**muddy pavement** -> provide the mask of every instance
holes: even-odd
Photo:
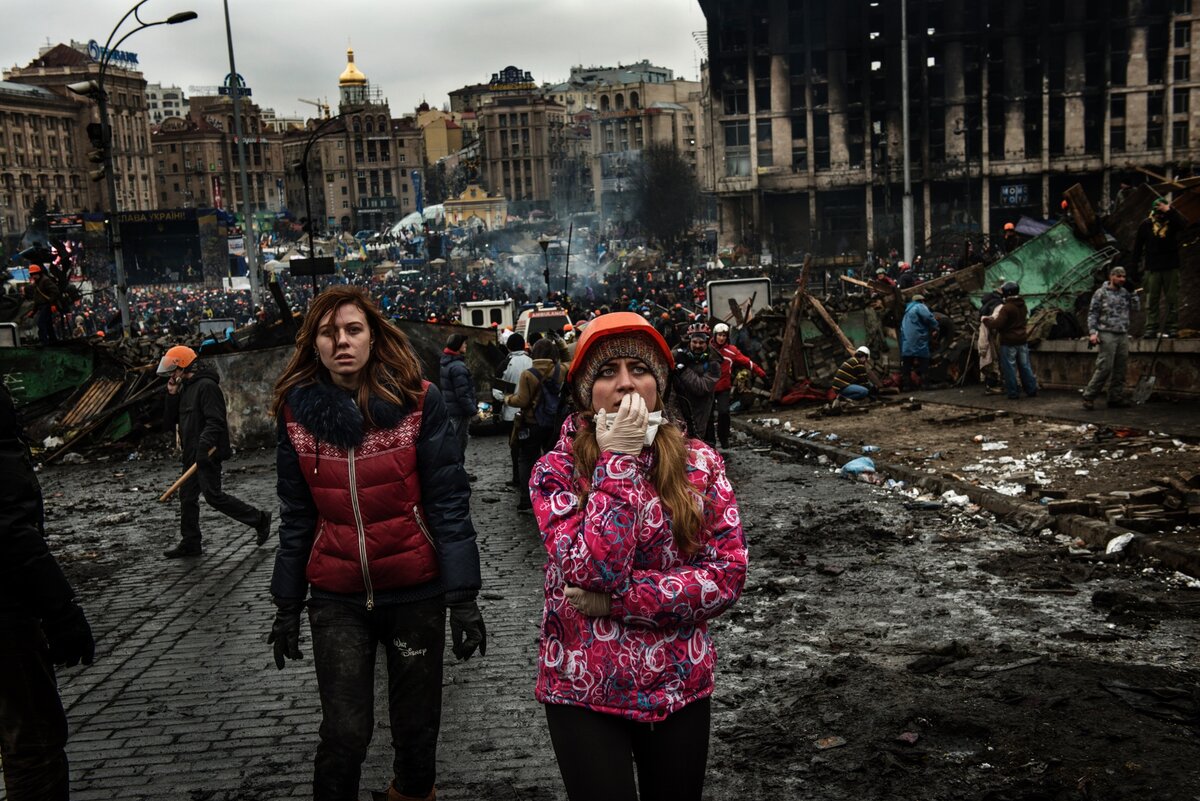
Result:
[[[1021,536],[985,513],[956,510],[909,510],[903,495],[833,477],[830,469],[791,454],[741,447],[729,458],[746,524],[752,563],[745,595],[720,624],[721,671],[711,761],[713,798],[876,798],[985,800],[1199,798],[1200,673],[1193,668],[1200,639],[1200,594],[1177,574],[1074,554],[1052,535]]]
[[[744,440],[729,456],[753,561],[744,598],[714,626],[720,655],[707,798],[980,800],[1200,798],[1200,697],[1195,659],[1200,640],[1200,593],[1169,572],[1076,554],[1052,536],[1020,536],[983,512],[906,509],[907,497],[836,478],[827,467]],[[97,664],[59,675],[70,722],[74,798],[296,799],[308,796],[319,711],[310,658],[277,673],[265,642],[272,612],[267,593],[273,550],[254,546],[252,532],[201,507],[206,554],[193,562],[166,562],[159,553],[177,539],[177,505],[154,502],[179,471],[175,461],[146,459],[56,466],[42,472],[51,545],[78,588],[99,639]],[[561,799],[561,787],[540,709],[532,697],[540,605],[542,552],[530,517],[516,514],[503,439],[473,439],[467,467],[478,476],[472,500],[484,564],[483,609],[491,635],[487,658],[447,667],[439,772],[440,799]],[[226,489],[259,506],[274,502],[272,454],[252,451],[226,465]],[[381,697],[362,798],[389,779],[387,720]]]

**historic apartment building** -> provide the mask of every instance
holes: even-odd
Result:
[[[91,210],[100,203],[100,187],[87,179],[88,168],[93,167],[85,157],[87,140],[83,128],[86,124],[88,109],[85,104],[41,87],[0,80],[0,240],[23,234],[37,197],[44,196],[49,208],[67,213]]]
[[[240,171],[233,113],[233,99],[227,95],[191,97],[189,115],[165,118],[154,131],[151,138],[155,163],[157,206],[163,208],[212,207],[241,212],[245,210],[241,197]],[[258,212],[278,212],[284,208],[283,186],[284,160],[281,135],[267,126],[257,106],[243,97],[240,109],[250,208]]]
[[[567,83],[550,90],[552,96],[562,96],[569,109],[574,108],[576,115],[584,114],[590,119],[590,183],[594,191],[593,206],[604,221],[629,219],[634,210],[626,189],[639,165],[642,150],[651,145],[670,145],[696,171],[702,127],[701,83],[674,78],[672,71],[643,62],[626,67],[574,70]]]
[[[14,67],[4,73],[6,91],[0,94],[0,128],[5,144],[0,147],[0,193],[3,197],[5,231],[25,228],[34,198],[44,195],[51,210],[74,212],[110,208],[104,183],[88,181],[87,173],[99,166],[88,161],[87,154],[91,147],[86,134],[87,123],[100,121],[95,101],[69,92],[66,85],[97,79],[100,65],[86,51],[61,44],[46,48],[26,67]],[[120,210],[146,210],[155,208],[154,173],[150,148],[150,128],[145,91],[147,85],[141,73],[128,69],[113,61],[104,75],[112,132],[112,164]]]
[[[169,117],[187,117],[189,110],[189,101],[181,87],[173,86],[164,86],[158,83],[149,83],[146,88],[147,107],[151,125],[156,126]]]
[[[1078,182],[1103,210],[1121,179],[1145,180],[1139,167],[1161,174],[1189,172],[1200,151],[1199,53],[1193,53],[1200,27],[1193,0],[1009,0],[907,0],[911,175],[918,246],[945,229],[995,231],[1022,215],[1044,218],[1056,212],[1063,190]],[[783,256],[809,249],[821,255],[901,246],[902,171],[901,3],[858,0],[833,4],[806,0],[698,0],[707,20],[706,114],[712,145],[702,157],[702,184],[717,196],[722,244],[759,240]]]
[[[417,189],[413,176],[423,165],[423,136],[413,117],[392,119],[388,102],[358,68],[352,50],[347,51],[348,65],[339,78],[339,119],[331,120],[314,141],[313,137],[325,119],[310,119],[305,128],[286,132],[283,141],[284,158],[289,167],[284,181],[287,207],[295,217],[305,216],[304,186],[297,168],[310,141],[308,164],[310,186],[308,199],[317,230],[380,230],[417,209]]]
[[[500,194],[509,201],[509,208],[514,214],[525,215],[535,210],[549,211],[556,193],[559,174],[564,167],[568,153],[567,115],[565,108],[541,94],[529,74],[512,66],[492,76],[490,95],[482,98],[476,112],[479,142],[481,182],[492,195]]]

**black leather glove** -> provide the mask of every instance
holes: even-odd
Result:
[[[467,660],[472,656],[477,648],[481,656],[485,656],[487,643],[485,623],[476,602],[472,600],[448,604],[453,647],[453,652],[459,660]]]
[[[73,668],[81,662],[85,665],[91,665],[94,659],[95,645],[91,630],[83,611],[73,600],[42,618],[42,627],[49,645],[52,664]]]
[[[298,660],[304,657],[299,649],[300,627],[300,618],[304,605],[303,601],[282,601],[277,599],[275,602],[278,608],[267,643],[274,646],[274,659],[278,670],[282,670],[285,664],[285,659]]]

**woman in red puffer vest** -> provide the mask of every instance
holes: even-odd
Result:
[[[433,800],[442,686],[445,617],[449,611],[455,655],[462,659],[486,650],[486,632],[475,599],[480,586],[479,556],[469,510],[470,489],[440,390],[423,379],[407,338],[381,315],[363,290],[344,286],[327,289],[311,303],[292,358],[277,383],[272,410],[278,421],[277,482],[280,505],[280,542],[270,589],[278,610],[269,640],[281,670],[286,659],[299,659],[300,616],[307,596],[317,680],[323,715],[315,762],[313,799],[355,798],[373,727],[373,677],[378,646],[386,650],[394,775],[387,794],[389,801]]]

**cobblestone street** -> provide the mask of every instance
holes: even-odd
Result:
[[[255,548],[251,532],[201,506],[206,553],[196,561],[164,561],[157,551],[175,539],[177,506],[154,504],[155,486],[124,507],[140,522],[124,526],[125,535],[151,541],[107,580],[87,583],[81,594],[99,643],[94,666],[60,672],[61,689],[69,720],[73,799],[255,799],[308,797],[320,713],[311,657],[276,671],[266,639],[273,611],[267,590],[273,563],[273,548]],[[473,507],[484,571],[483,608],[489,631],[488,656],[457,664],[448,653],[439,772],[439,798],[554,798],[560,783],[540,708],[532,696],[538,622],[541,610],[541,549],[532,517],[516,514],[514,493],[503,485],[508,477],[508,450],[502,437],[473,439],[467,466],[475,476]],[[274,504],[273,452],[260,451],[238,457],[227,465],[226,484],[230,491],[256,505]],[[363,775],[363,799],[390,780],[391,755],[384,692],[376,713],[377,729]],[[106,471],[99,465],[52,471],[42,477],[49,507],[64,484]],[[64,509],[51,509],[50,529],[69,516]],[[158,462],[152,474],[166,479],[174,464]]]
[[[742,600],[712,626],[720,654],[705,799],[979,799],[1192,798],[1200,789],[1193,772],[1195,711],[1184,688],[1195,685],[1196,593],[1185,576],[1147,564],[1079,555],[1049,531],[1029,535],[975,508],[912,505],[904,494],[840,479],[828,463],[759,445],[741,435],[727,459],[751,550],[751,568]],[[51,546],[76,584],[98,639],[96,664],[59,672],[71,730],[70,751],[74,799],[233,801],[308,797],[320,714],[311,657],[276,671],[266,639],[273,613],[267,591],[274,550],[253,547],[252,534],[201,506],[206,553],[192,563],[162,560],[160,550],[176,541],[177,506],[154,501],[179,468],[168,459],[52,467],[42,473]],[[504,438],[474,438],[467,456],[483,565],[482,609],[490,632],[487,657],[447,665],[438,777],[439,799],[551,800],[564,798],[542,711],[533,697],[543,557],[533,518],[516,513]],[[275,505],[273,453],[262,451],[236,456],[225,470],[227,490],[256,505]],[[392,762],[383,697],[359,798],[386,787]],[[1176,700],[1146,706],[1138,699],[1149,691]]]

